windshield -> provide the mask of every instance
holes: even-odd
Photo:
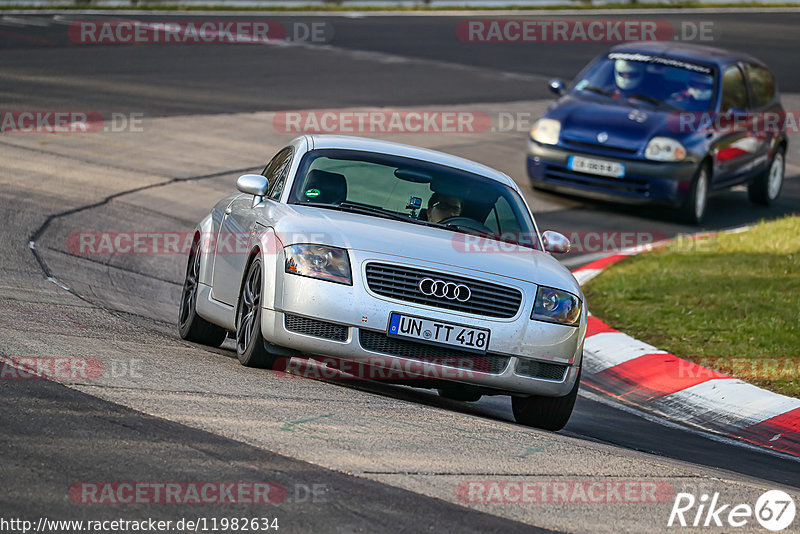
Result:
[[[686,111],[709,111],[713,105],[714,87],[714,72],[712,68],[705,66],[662,57],[637,54],[612,53],[596,62],[574,86],[573,93],[586,92],[637,103],[644,102],[654,106]]]
[[[494,180],[458,169],[414,159],[368,152],[334,149],[312,150],[303,157],[288,203],[310,205],[436,227],[458,232],[511,243],[540,250],[536,232],[522,198],[511,188]]]

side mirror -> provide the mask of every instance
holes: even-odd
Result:
[[[554,93],[559,96],[564,94],[565,89],[565,85],[563,81],[559,79],[551,79],[548,83],[549,89]]]
[[[268,181],[264,176],[256,174],[246,174],[239,177],[236,184],[238,190],[244,193],[253,195],[257,197],[263,197],[267,192],[269,185]]]
[[[569,253],[571,246],[569,239],[562,234],[552,231],[545,231],[542,235],[545,251],[552,253]]]

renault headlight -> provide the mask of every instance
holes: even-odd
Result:
[[[351,271],[349,259],[346,249],[322,245],[308,244],[299,244],[297,245],[290,245],[284,248],[285,258],[285,272],[291,274],[324,280],[343,284],[352,285]]]
[[[536,297],[531,319],[573,326],[577,326],[580,320],[582,303],[578,297],[568,292],[545,286],[539,286]]]
[[[674,139],[666,137],[654,137],[648,144],[645,151],[645,158],[657,161],[682,161],[686,156],[686,151],[683,145],[678,141]]]
[[[541,118],[534,123],[529,134],[533,140],[539,143],[551,145],[555,145],[558,143],[560,134],[561,124],[558,120],[553,119]]]

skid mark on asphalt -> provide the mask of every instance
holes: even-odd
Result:
[[[112,264],[107,261],[94,258],[90,256],[78,254],[64,250],[43,245],[37,245],[36,249],[46,251],[102,266],[102,267],[121,271],[136,276],[141,276],[180,287],[184,284],[150,273],[145,273],[123,265]]]
[[[301,430],[310,437],[314,438],[327,439],[328,435],[341,432],[341,427],[348,427],[348,432],[361,433],[353,428],[360,427],[365,429],[365,433],[373,432],[376,427],[381,426],[403,431],[414,430],[423,430],[427,436],[435,438],[452,438],[454,434],[463,439],[489,444],[495,444],[504,448],[505,457],[526,459],[535,453],[547,451],[551,445],[547,442],[533,446],[529,446],[519,442],[520,438],[518,433],[495,429],[495,431],[507,435],[500,437],[493,437],[481,431],[444,423],[428,424],[413,423],[409,421],[389,420],[385,418],[373,416],[344,416],[336,413],[327,413],[284,423],[280,430],[285,431]],[[422,449],[422,445],[409,443],[406,445]]]
[[[286,423],[279,429],[282,431],[293,431],[296,426],[304,424],[310,422],[319,420],[323,418],[333,417],[335,414],[326,414],[318,416]]]
[[[46,278],[82,300],[102,308],[98,303],[90,300],[85,296],[60,283],[54,276],[46,261],[37,249],[37,243],[55,220],[63,218],[106,205],[116,199],[137,193],[182,182],[187,182],[217,178],[224,176],[252,171],[253,167],[230,169],[207,174],[184,177],[173,177],[157,182],[136,187],[110,194],[98,201],[51,214],[47,217],[43,223],[30,234],[28,241],[30,249]],[[1,143],[19,149],[29,150],[50,155],[62,157],[69,157],[58,153],[38,148],[25,147],[12,143]],[[73,158],[88,163],[92,163],[82,158]],[[131,169],[121,168],[121,170],[131,171]],[[141,172],[140,168],[135,172]]]
[[[538,452],[542,452],[546,449],[545,448],[545,447],[538,446],[540,447],[525,447],[525,450],[523,454],[516,457],[523,458],[527,458],[530,454]]]

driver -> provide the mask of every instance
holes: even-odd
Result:
[[[430,222],[438,223],[443,220],[461,215],[462,207],[462,200],[457,197],[447,196],[437,193],[433,193],[428,202],[427,217]]]
[[[640,62],[617,59],[614,64],[614,77],[616,86],[618,91],[624,93],[630,93],[637,89],[641,83],[644,73],[645,65]]]

